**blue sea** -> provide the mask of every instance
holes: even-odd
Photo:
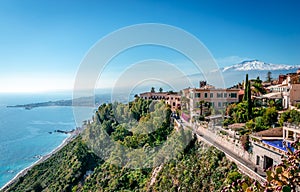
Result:
[[[36,94],[32,95],[28,94],[0,94],[0,188],[6,184],[10,180],[18,174],[18,172],[31,165],[38,160],[40,156],[48,154],[62,143],[69,135],[61,133],[54,133],[53,130],[71,130],[77,127],[74,119],[72,107],[44,107],[34,108],[30,110],[26,110],[22,108],[8,108],[5,106],[10,105],[25,104],[39,102],[52,101],[71,98],[71,94],[65,93],[61,93],[59,94]],[[82,113],[81,118],[77,123],[87,119],[91,119],[93,113],[93,109],[85,107],[81,108]]]

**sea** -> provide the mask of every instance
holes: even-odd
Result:
[[[75,120],[72,107],[39,107],[28,110],[21,108],[7,108],[8,105],[26,104],[31,103],[54,101],[64,99],[71,99],[71,93],[46,93],[44,94],[0,94],[0,188],[16,176],[22,170],[36,162],[42,156],[48,154],[61,144],[70,135],[68,134],[54,132],[54,130],[70,130],[74,129],[85,120],[91,119],[95,109],[88,107],[81,107],[80,112],[80,118],[76,117],[76,122]]]

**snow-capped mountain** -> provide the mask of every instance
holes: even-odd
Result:
[[[296,69],[300,68],[300,66],[299,65],[295,66],[280,64],[273,64],[267,63],[257,60],[251,60],[249,61],[244,61],[238,64],[232,65],[233,66],[224,67],[222,71],[224,72],[229,71],[249,71],[256,70],[263,71],[267,70],[271,71],[278,70],[287,70]]]

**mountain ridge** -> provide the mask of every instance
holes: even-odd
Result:
[[[221,68],[222,72],[233,71],[251,71],[256,70],[263,71],[268,70],[272,71],[277,70],[287,70],[296,69],[300,68],[300,65],[293,65],[295,66],[284,64],[277,64],[267,63],[256,59],[254,60],[247,60],[240,63],[225,67]]]

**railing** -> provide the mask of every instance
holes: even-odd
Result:
[[[234,156],[238,156],[235,152],[231,151],[234,155],[233,156],[217,146],[221,145],[216,141],[216,140],[218,136],[208,130],[204,130],[199,127],[198,128],[200,129],[196,129],[195,132],[200,136],[203,134],[206,137],[199,137],[203,140],[207,143],[214,146],[215,147],[219,150],[224,152],[227,158],[236,163],[238,167],[239,170],[244,174],[245,174],[261,183],[261,184],[265,182],[267,180],[249,167],[239,160]],[[207,136],[208,138],[212,141],[207,140]],[[243,157],[238,157],[241,158]],[[227,150],[229,150],[228,148]]]
[[[289,123],[286,123],[286,121],[283,125],[284,127],[296,129],[300,129],[300,126],[298,125],[293,124]]]
[[[274,151],[280,154],[286,154],[287,152],[283,150],[279,149],[275,147],[264,143],[260,141],[257,141],[252,139],[252,142],[260,146],[268,149],[272,151]]]

